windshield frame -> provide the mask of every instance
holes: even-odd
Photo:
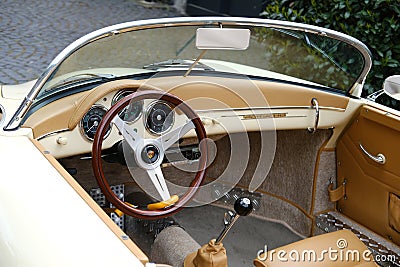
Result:
[[[83,46],[101,39],[127,32],[152,28],[162,28],[174,26],[208,26],[212,25],[225,27],[234,26],[254,26],[287,30],[293,30],[311,33],[338,40],[346,43],[356,48],[360,53],[364,60],[364,64],[363,69],[355,82],[346,93],[353,96],[358,97],[362,90],[356,90],[356,88],[363,85],[372,65],[371,53],[365,44],[353,37],[336,31],[316,26],[292,22],[257,18],[223,17],[178,17],[174,18],[168,18],[141,20],[118,24],[103,28],[90,33],[80,38],[69,45],[59,54],[57,55],[44,72],[38,79],[15,113],[7,124],[3,129],[9,131],[19,128],[21,122],[41,89],[57,70],[60,65],[72,54]]]

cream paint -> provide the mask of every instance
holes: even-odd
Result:
[[[36,147],[28,137],[20,136],[0,136],[0,146],[3,150],[0,154],[1,169],[0,184],[0,238],[0,266],[144,266],[139,260],[86,203]]]
[[[9,121],[15,112],[16,112],[22,101],[22,100],[13,99],[5,98],[0,97],[0,102],[3,107],[4,107],[5,111],[5,117],[4,121],[3,126]],[[0,128],[2,129],[3,127]],[[3,115],[4,117],[4,114]],[[0,131],[1,133],[1,130]]]
[[[7,99],[22,100],[29,92],[32,88],[36,82],[36,80],[33,80],[28,82],[16,85],[3,85],[1,88],[1,95],[2,97]]]

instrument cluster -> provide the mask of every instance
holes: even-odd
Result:
[[[158,136],[169,131],[173,127],[175,120],[175,113],[172,106],[167,102],[160,100],[147,101],[140,100],[131,103],[122,111],[117,115],[128,124],[139,123],[141,122],[149,134]],[[81,134],[89,141],[93,141],[98,127],[104,115],[107,113],[108,109],[102,104],[95,104],[88,110],[82,118],[79,125]],[[127,90],[120,90],[112,97],[111,105],[113,105],[128,95],[133,93],[133,91]],[[109,127],[105,136],[104,139],[108,137],[111,131],[111,127]]]

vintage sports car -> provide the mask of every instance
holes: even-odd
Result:
[[[1,85],[0,104],[0,266],[167,266],[327,266],[400,266],[400,148],[400,112],[373,102],[375,95],[366,100],[360,97],[372,61],[368,48],[361,42],[347,35],[319,27],[273,20],[225,17],[184,17],[128,22],[101,29],[80,38],[59,54],[37,80],[15,86]],[[400,77],[394,76],[386,78],[382,91],[399,99]]]

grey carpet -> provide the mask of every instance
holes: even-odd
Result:
[[[302,239],[282,224],[264,220],[252,216],[240,217],[226,237],[223,242],[227,251],[229,267],[252,266],[253,259],[257,256],[257,252],[263,248],[266,244],[270,250]],[[223,226],[223,218],[225,209],[209,205],[195,208],[187,208],[174,216],[177,222],[201,245],[208,243],[210,239],[215,238],[222,232]]]
[[[312,135],[305,130],[285,130],[276,132],[276,149],[273,162],[270,170],[266,178],[259,188],[259,192],[265,192],[286,200],[290,202],[284,202],[277,198],[274,202],[278,205],[271,205],[272,202],[268,200],[272,196],[265,195],[261,204],[261,210],[265,211],[262,216],[278,220],[282,220],[286,222],[299,233],[305,236],[311,235],[312,220],[303,213],[306,213],[312,217],[312,203],[314,195],[313,189],[314,185],[314,174],[319,150],[332,133],[332,129],[320,129]],[[230,146],[229,138],[225,137],[216,142],[218,151],[217,158],[207,170],[207,176],[214,179],[220,177],[224,171],[228,177],[237,177],[236,172],[236,166],[227,170],[226,167],[229,161],[230,150]],[[261,146],[260,132],[248,132],[250,147],[249,161],[243,160],[247,163],[247,167],[239,182],[242,187],[247,188],[254,175],[259,158]],[[326,188],[318,187],[323,192],[318,192],[319,195],[326,193]],[[329,167],[334,170],[335,162],[330,161],[326,163],[334,165]],[[289,203],[295,203],[304,211],[302,211]],[[323,172],[326,170],[319,170]]]

